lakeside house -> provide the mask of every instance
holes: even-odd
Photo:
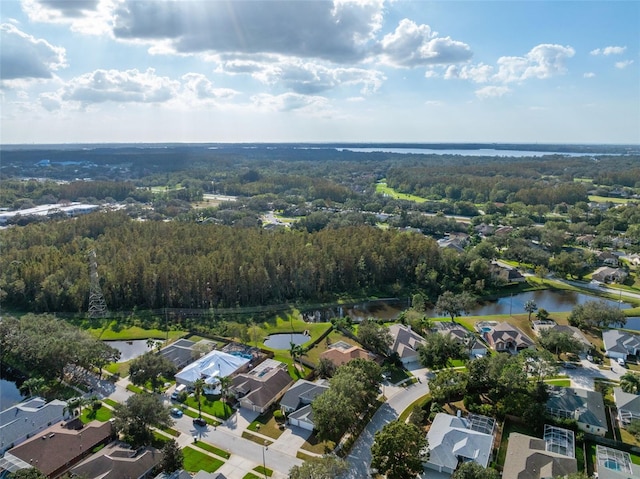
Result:
[[[487,328],[487,331],[483,331],[483,337],[491,348],[498,352],[507,352],[514,354],[524,349],[530,349],[535,348],[535,344],[532,339],[526,335],[516,327],[506,322],[503,322]]]
[[[418,362],[419,359],[418,350],[420,346],[425,344],[424,338],[412,330],[410,326],[406,326],[398,323],[394,323],[388,327],[390,333],[392,337],[392,343],[390,349],[391,352],[397,353],[402,363],[406,366],[409,364]]]

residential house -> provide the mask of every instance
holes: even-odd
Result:
[[[640,467],[631,461],[631,457],[629,453],[603,446],[597,444],[596,448],[595,471],[597,474],[598,479],[623,479],[640,478]]]
[[[554,332],[567,334],[570,337],[581,343],[583,347],[582,350],[585,355],[589,350],[593,348],[592,344],[580,330],[580,329],[574,326],[564,325],[559,325],[551,320],[542,320],[533,322],[532,330],[539,336],[545,330]]]
[[[231,383],[230,390],[238,399],[241,406],[252,411],[263,413],[280,398],[284,391],[293,381],[288,371],[288,366],[282,362],[271,359],[267,359],[247,373],[240,373],[233,378]]]
[[[50,479],[54,479],[62,475],[89,454],[97,446],[108,443],[112,440],[113,434],[111,422],[102,422],[94,421],[83,426],[79,419],[65,423],[58,423],[46,429],[5,453],[5,459],[11,463],[19,463],[26,464],[30,467],[34,467]]]
[[[640,266],[640,254],[636,253],[631,254],[625,257],[625,258],[631,265],[636,266]]]
[[[66,410],[67,405],[66,401],[54,400],[47,403],[43,398],[35,397],[8,408],[0,412],[0,455],[7,450],[17,445],[55,423],[69,417]]]
[[[493,443],[494,419],[483,416],[471,415],[467,418],[439,413],[435,417],[427,434],[429,457],[424,467],[437,471],[452,474],[462,462],[473,461],[486,468],[491,458]]]
[[[376,356],[372,353],[358,346],[352,345],[342,341],[338,341],[338,342],[331,344],[327,350],[320,354],[320,358],[329,360],[337,367],[338,367],[354,359],[376,360]]]
[[[581,235],[575,238],[576,243],[583,245],[590,246],[596,238],[595,235],[589,234],[585,234],[587,235]]]
[[[177,384],[183,384],[191,389],[196,380],[200,379],[204,380],[208,391],[214,393],[219,392],[219,378],[231,376],[236,373],[245,371],[250,363],[250,359],[242,356],[230,354],[222,351],[215,350],[190,364],[177,373],[175,377]]]
[[[406,326],[399,323],[394,323],[388,327],[390,333],[392,337],[392,344],[390,348],[391,351],[397,353],[401,361],[405,366],[409,364],[418,362],[419,358],[418,351],[419,346],[424,345],[425,341],[424,338],[412,330],[410,326]]]
[[[476,338],[476,336],[464,327],[457,323],[449,321],[434,321],[432,324],[432,330],[437,333],[448,336],[460,344],[463,344],[468,350],[471,358],[485,356],[488,352],[486,345]]]
[[[455,236],[447,236],[444,238],[438,239],[437,242],[438,246],[445,249],[448,248],[460,253],[464,252],[464,247],[467,241]]]
[[[294,385],[287,390],[280,401],[281,410],[286,414],[289,424],[309,430],[313,430],[314,426],[311,405],[312,401],[318,396],[329,389],[328,381],[322,380],[314,382],[304,380],[298,380]]]
[[[602,264],[607,266],[616,267],[619,265],[619,261],[618,257],[610,252],[606,251],[600,251],[596,253],[596,259]]]
[[[593,434],[601,436],[605,436],[608,430],[606,415],[603,398],[601,393],[578,388],[568,388],[556,386],[549,387],[549,398],[546,405],[547,411],[554,417],[575,419],[580,430]]]
[[[577,472],[577,461],[575,457],[575,446],[573,432],[565,429],[545,425],[545,439],[536,438],[518,433],[510,433],[508,440],[508,446],[501,479],[544,479],[554,477],[564,477]]]
[[[627,272],[619,268],[614,268],[606,266],[602,266],[594,271],[592,274],[592,279],[598,281],[605,283],[612,283],[614,282],[621,283],[625,281],[628,275]]]
[[[125,447],[118,442],[112,442],[71,470],[72,475],[78,477],[106,479],[140,479],[148,477],[153,477],[152,470],[162,462],[162,451],[149,446],[138,450]]]
[[[163,348],[158,353],[173,363],[178,370],[195,360],[192,347],[197,343],[182,338]]]
[[[183,469],[178,470],[171,473],[162,472],[156,475],[154,479],[192,479],[191,474],[187,471]]]
[[[630,420],[640,419],[640,395],[625,392],[619,387],[614,387],[613,390],[614,400],[618,414],[618,418],[622,426],[626,426],[632,421]]]
[[[492,327],[487,331],[483,332],[483,337],[492,349],[498,352],[509,352],[514,354],[524,349],[535,348],[535,344],[532,339],[526,335],[516,327],[506,322],[502,322]]]
[[[620,358],[626,360],[628,355],[640,355],[640,335],[633,334],[616,329],[610,329],[602,332],[603,342],[606,356],[615,359]]]
[[[492,263],[490,270],[493,278],[497,278],[501,280],[507,284],[515,283],[519,283],[526,282],[526,279],[516,268],[503,266],[496,263]]]

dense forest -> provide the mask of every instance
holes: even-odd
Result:
[[[408,295],[420,290],[432,299],[447,289],[481,294],[499,285],[489,263],[497,256],[580,278],[598,263],[594,253],[580,247],[579,235],[593,235],[593,245],[604,249],[620,241],[629,252],[640,249],[640,209],[636,200],[640,183],[640,156],[613,156],[628,150],[586,148],[595,156],[573,157],[554,154],[539,158],[483,157],[426,154],[364,153],[325,147],[275,145],[266,147],[168,145],[164,147],[44,148],[11,148],[2,150],[0,206],[19,210],[41,204],[64,204],[77,201],[102,205],[102,212],[72,219],[59,215],[11,217],[7,224],[14,226],[0,232],[0,300],[5,307],[42,312],[86,312],[89,293],[88,252],[96,250],[102,290],[110,310],[173,308],[228,308],[277,304],[334,301],[341,296],[359,297]],[[470,234],[464,252],[439,248],[435,240],[456,232]],[[509,234],[484,237],[475,226],[511,227]],[[271,229],[264,228],[264,214],[277,214],[289,224]],[[396,192],[417,195],[411,200],[380,192],[382,181]],[[233,195],[212,204],[203,200],[206,195]],[[605,207],[590,205],[592,195],[599,195]],[[605,203],[607,199],[630,198],[628,204]],[[462,221],[446,215],[463,215]]]

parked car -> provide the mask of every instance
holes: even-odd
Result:
[[[617,362],[620,366],[624,367],[626,366],[625,361],[623,358],[617,358]]]
[[[577,365],[569,362],[564,362],[566,363],[563,363],[562,367],[566,369],[576,369]]]
[[[183,416],[183,411],[177,408],[173,408],[170,410],[170,414],[174,417],[179,418]]]
[[[194,418],[193,420],[193,424],[196,426],[202,427],[206,427],[207,425],[206,421],[202,418]]]

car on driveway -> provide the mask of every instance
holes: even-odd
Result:
[[[576,364],[570,362],[566,362],[564,363],[563,363],[562,367],[566,369],[576,369]]]
[[[196,426],[202,427],[206,427],[207,425],[206,421],[202,418],[194,418],[193,420],[193,424]]]
[[[183,416],[183,411],[177,408],[173,408],[170,410],[170,414],[174,417],[179,418]]]

